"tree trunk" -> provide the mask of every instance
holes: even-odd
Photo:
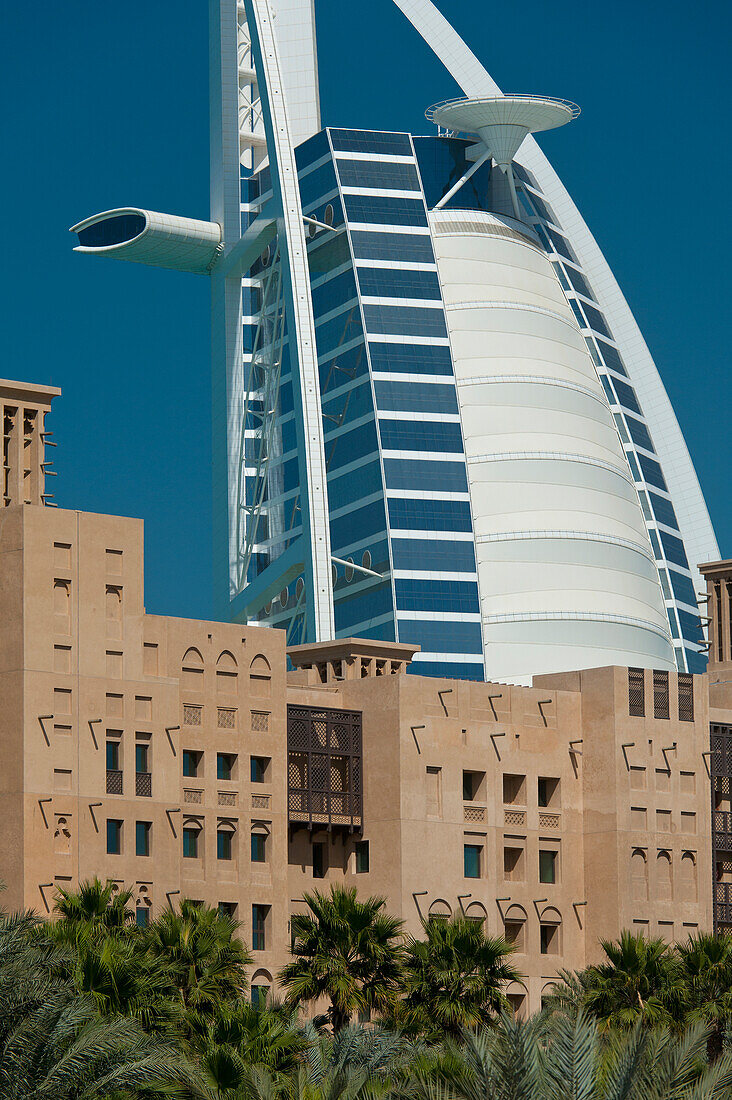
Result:
[[[710,1064],[715,1062],[723,1053],[723,1047],[724,1033],[721,1021],[714,1021],[712,1028],[707,1040],[707,1056]]]

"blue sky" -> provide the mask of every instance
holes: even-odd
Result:
[[[207,4],[200,0],[104,5],[86,0],[64,5],[7,5],[1,39],[5,164],[0,189],[6,222],[2,287],[2,375],[60,385],[64,393],[53,416],[59,506],[144,517],[146,528],[146,606],[150,612],[203,617],[211,615],[209,296],[205,278],[73,255],[69,225],[93,212],[127,203],[197,217],[208,217]],[[620,0],[605,5],[525,0],[520,4],[476,4],[474,0],[440,0],[443,10],[506,91],[535,92],[575,99],[584,113],[570,128],[547,134],[541,141],[612,265],[657,361],[691,450],[724,555],[732,555],[732,511],[727,490],[730,469],[728,354],[730,222],[724,200],[732,170],[728,126],[732,9],[728,3]],[[358,4],[319,0],[321,88],[325,124],[425,131],[424,107],[457,91],[454,84],[389,0]]]

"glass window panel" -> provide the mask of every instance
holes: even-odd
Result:
[[[346,160],[338,157],[337,164],[341,185],[347,187],[378,188],[388,190],[410,190],[421,191],[416,166],[412,163],[364,160]]]
[[[338,187],[332,162],[327,163],[298,179],[302,205],[304,209],[317,200],[337,190]]]
[[[349,270],[338,275],[315,287],[312,291],[313,308],[316,315],[321,316],[341,306],[357,297],[357,291],[353,272]]]
[[[597,332],[611,338],[611,334],[604,317],[602,313],[594,307],[587,303],[583,303],[583,308],[591,328]]]
[[[259,833],[251,833],[251,862],[266,863],[266,842],[267,838],[265,834]]]
[[[438,375],[453,375],[453,368],[449,347],[437,345],[415,345],[398,343],[372,342],[368,346],[373,371]]]
[[[449,461],[406,459],[392,459],[388,458],[383,460],[387,487],[394,489],[412,489],[416,485],[425,490],[429,489],[443,491],[466,492],[468,487],[466,467],[463,461]]]
[[[369,851],[369,841],[357,841],[355,844],[355,867],[356,873],[368,873],[370,868]]]
[[[583,274],[569,265],[565,265],[565,271],[575,291],[589,298],[594,300],[595,297]]]
[[[322,130],[296,147],[295,154],[296,165],[299,171],[318,160],[327,153],[331,152],[328,140],[328,134],[326,130]]]
[[[477,583],[473,581],[460,581],[421,579],[398,579],[394,581],[397,610],[424,611],[439,611],[461,613],[478,613],[480,609],[478,597]]]
[[[454,385],[423,384],[412,382],[375,381],[374,386],[377,405],[380,410],[439,412],[457,414],[459,409]]]
[[[121,854],[122,820],[107,819],[107,854]]]
[[[610,369],[612,369],[621,374],[627,376],[627,372],[621,357],[616,348],[597,337],[597,344],[600,350],[606,366]]]
[[[389,511],[390,527],[396,528],[433,531],[472,531],[472,523],[469,502],[415,499],[396,499],[389,501]]]
[[[693,607],[697,604],[696,594],[693,583],[690,578],[677,572],[673,569],[669,569],[668,572],[673,592],[675,598]]]
[[[386,521],[384,504],[383,500],[378,500],[355,510],[330,522],[332,552],[337,555],[340,549],[352,543],[358,542],[381,533],[386,530]]]
[[[183,828],[183,854],[184,858],[198,858],[198,850],[199,830],[194,828]]]
[[[643,422],[639,421],[632,417],[626,415],[626,423],[634,443],[650,451],[654,451],[653,443],[647,427]]]
[[[547,227],[546,231],[556,252],[565,258],[577,263],[577,259],[568,241],[562,235]]]
[[[469,844],[464,844],[464,877],[469,878],[480,878],[481,872],[481,866],[482,846]]]
[[[423,201],[418,199],[369,195],[346,195],[344,199],[348,222],[378,224],[427,226],[426,212]]]
[[[429,421],[397,421],[380,419],[379,424],[382,446],[383,450],[408,450],[432,452],[437,454],[449,452],[456,453],[462,452],[463,448],[461,428],[459,423],[445,423]]]
[[[393,569],[410,570],[417,570],[429,572],[471,572],[475,570],[475,554],[472,542],[425,539],[402,539],[394,538],[392,542]]]
[[[659,533],[667,560],[688,569],[688,562],[683,543],[681,539],[665,531],[659,531]]]
[[[369,333],[397,334],[421,336],[446,337],[447,333],[444,314],[442,308],[422,308],[411,306],[370,305],[363,305],[364,324]]]
[[[465,662],[448,662],[421,661],[413,662],[410,667],[413,673],[422,676],[438,677],[482,682],[484,678],[484,667],[482,662],[469,663]]]
[[[136,821],[136,855],[142,857],[146,857],[150,855],[150,841],[151,823],[143,821]]]
[[[642,416],[642,412],[636,396],[635,392],[631,386],[619,379],[613,377],[612,381],[613,387],[622,406]]]
[[[396,155],[413,155],[409,134],[372,131],[367,130],[335,129],[330,128],[329,132],[334,150],[374,153],[384,153]]]
[[[423,651],[430,652],[459,653],[473,653],[480,654],[482,650],[481,624],[457,622],[406,619],[399,621],[399,636],[401,642],[420,644]]]
[[[677,608],[682,634],[685,640],[701,644],[704,640],[699,616]]]
[[[637,457],[641,467],[645,480],[649,483],[664,491],[668,491],[666,483],[659,463],[649,457],[639,453]]]
[[[233,847],[232,843],[233,835],[231,831],[218,829],[217,834],[217,859],[222,860],[231,860]]]
[[[670,527],[678,528],[678,521],[671,501],[651,491],[649,494],[654,513],[658,521]]]
[[[576,319],[581,328],[587,328],[588,326],[577,301],[573,298],[569,299],[569,304]]]
[[[406,262],[435,262],[430,236],[426,234],[384,233],[357,230],[351,233],[351,239],[354,255],[359,258],[366,259],[400,260]]]
[[[336,510],[351,504],[355,501],[379,491],[383,488],[380,465],[378,459],[354,470],[349,470],[340,477],[328,477],[328,502],[330,510]]]
[[[374,587],[353,596],[351,587],[342,576],[335,595],[335,614],[336,630],[340,632],[358,624],[393,612],[393,601],[391,583],[379,583],[373,580]]]
[[[412,271],[404,269],[369,268],[361,267],[358,272],[361,295],[368,296],[423,299],[424,300],[440,300],[441,296],[440,286],[436,272],[426,271]]]

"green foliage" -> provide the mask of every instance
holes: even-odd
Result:
[[[520,975],[506,959],[512,949],[503,939],[487,937],[481,923],[461,917],[448,920],[429,919],[423,922],[425,939],[408,938],[404,961],[404,998],[395,1005],[393,1021],[408,1033],[423,1035],[432,1041],[459,1035],[464,1029],[489,1024],[497,1013],[509,1005],[502,990],[509,981],[520,981]]]
[[[348,1025],[354,1012],[388,1012],[401,987],[403,949],[400,942],[402,922],[385,914],[385,898],[370,897],[363,901],[357,899],[357,890],[333,885],[328,896],[317,891],[303,895],[311,913],[292,915],[291,922],[294,960],[283,968],[278,975],[280,983],[288,992],[289,1003],[294,1006],[315,1002],[322,998],[330,1000],[327,1018],[335,1032]]]
[[[339,888],[306,896],[310,913],[294,917],[295,956],[280,976],[288,995],[285,1003],[248,1004],[247,968],[253,963],[234,920],[186,900],[145,928],[136,927],[127,894],[95,880],[59,894],[56,922],[43,922],[32,914],[0,915],[0,1097],[15,1100],[145,1100],[165,1096],[191,1100],[731,1100],[732,1055],[723,1048],[732,1013],[732,938],[698,934],[676,947],[629,934],[603,944],[604,961],[577,973],[566,973],[547,1010],[523,1022],[506,1012],[505,983],[518,980],[505,941],[486,936],[481,925],[461,919],[425,922],[421,940],[403,937],[401,922],[387,915],[383,898],[357,899],[356,891]],[[328,1013],[309,1024],[298,1020],[298,1009],[329,1003]],[[368,1027],[349,1023],[357,1010],[378,1016]]]

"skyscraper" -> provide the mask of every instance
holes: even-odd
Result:
[[[82,250],[211,274],[216,516],[221,614],[284,627],[291,643],[354,635],[420,644],[414,671],[478,678],[525,680],[534,674],[616,663],[697,671],[705,665],[696,592],[698,562],[719,557],[714,535],[685,443],[647,347],[597,245],[531,134],[572,120],[574,105],[534,96],[505,96],[431,2],[410,0],[397,3],[467,94],[427,112],[434,136],[320,128],[312,0],[211,0],[212,211],[208,224],[130,208],[96,215],[74,227]]]

